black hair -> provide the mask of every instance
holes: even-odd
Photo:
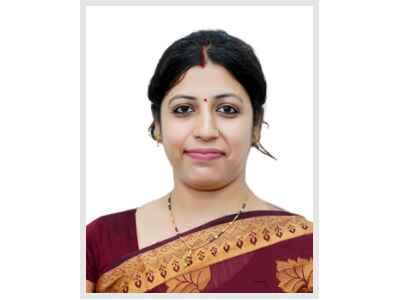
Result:
[[[155,139],[154,134],[155,120],[161,125],[161,106],[163,98],[170,89],[175,86],[186,72],[192,67],[198,65],[204,66],[205,56],[213,63],[223,66],[244,88],[249,96],[253,110],[253,127],[260,126],[263,121],[264,110],[263,106],[266,100],[267,84],[259,61],[252,47],[240,39],[229,34],[222,30],[201,30],[192,33],[176,41],[166,49],[159,61],[148,87],[148,98],[152,102],[151,109],[153,117],[153,122],[149,128],[150,135]]]

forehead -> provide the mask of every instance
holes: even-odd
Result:
[[[204,66],[206,67],[196,66],[191,68],[183,75],[178,84],[173,87],[165,96],[165,98],[170,98],[177,94],[189,94],[199,98],[210,97],[213,95],[225,93],[233,93],[244,99],[250,101],[246,91],[243,87],[233,76],[233,75],[222,66],[216,64],[208,63]]]

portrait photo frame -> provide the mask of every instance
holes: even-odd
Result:
[[[194,31],[205,29],[221,29],[249,43],[253,48],[261,63],[267,82],[267,98],[264,108],[264,120],[269,124],[262,127],[261,142],[278,160],[273,160],[252,148],[249,157],[246,178],[251,188],[263,198],[275,205],[304,216],[314,223],[314,292],[308,295],[282,294],[286,297],[314,298],[318,296],[318,100],[318,1],[98,1],[81,1],[81,168],[81,276],[82,282],[81,297],[88,298],[106,296],[85,294],[85,226],[100,216],[140,206],[170,191],[174,184],[170,165],[161,146],[157,146],[147,130],[152,121],[150,102],[147,96],[148,84],[163,51],[174,41]],[[276,298],[277,294],[212,294],[211,297]],[[133,298],[144,298],[148,295],[128,295]],[[172,295],[156,295],[157,299]]]

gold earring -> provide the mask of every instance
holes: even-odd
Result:
[[[258,135],[259,134],[253,133],[253,138],[252,145],[254,145],[259,144],[260,138]]]
[[[158,133],[156,133],[155,136],[155,138],[157,142],[157,146],[159,146],[160,142],[160,137]]]

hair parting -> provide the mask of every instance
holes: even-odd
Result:
[[[206,56],[205,54],[206,48],[208,45],[208,43],[206,43],[206,45],[201,46],[200,51],[200,66],[204,68],[206,63]]]

